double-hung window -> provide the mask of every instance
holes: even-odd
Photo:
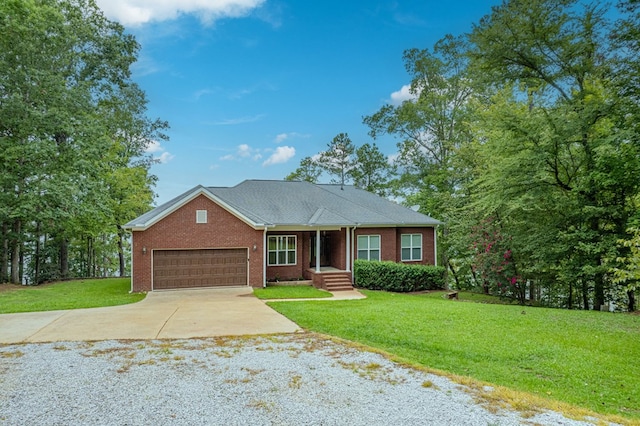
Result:
[[[283,236],[268,236],[268,265],[278,266],[281,265],[296,265],[296,236],[281,235]]]
[[[380,235],[359,235],[357,238],[357,259],[380,261]]]
[[[418,261],[422,260],[422,234],[401,234],[401,261]]]

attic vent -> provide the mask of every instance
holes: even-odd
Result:
[[[197,210],[196,213],[196,223],[201,224],[206,224],[207,222],[207,210]]]

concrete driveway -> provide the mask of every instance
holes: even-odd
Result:
[[[89,341],[119,339],[149,339],[182,338],[281,333],[292,333],[300,330],[296,324],[270,308],[253,296],[251,288],[198,289],[152,292],[141,302],[120,306],[59,311],[7,314],[0,315],[0,343],[71,341]]]

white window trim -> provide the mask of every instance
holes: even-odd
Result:
[[[370,241],[371,237],[378,237],[378,242],[379,246],[378,249],[372,249],[378,251],[378,257],[377,262],[382,260],[381,250],[382,251],[382,240],[380,234],[362,234],[356,236],[356,259],[360,259],[359,256],[360,247],[357,240],[361,237],[367,237],[368,239],[367,250],[366,248],[367,254],[367,259],[365,260],[371,261],[371,246]]]
[[[412,234],[401,234],[400,257],[402,262],[411,262],[422,261],[423,257],[423,234],[419,233],[414,233]],[[416,259],[413,258],[413,249],[419,247],[413,247],[413,236],[420,236],[420,258]],[[406,247],[402,245],[402,236],[410,236],[410,246]],[[403,258],[403,249],[409,249],[410,254],[410,258],[408,259]]]
[[[208,223],[207,210],[196,210],[196,224],[204,224]]]
[[[297,235],[268,235],[267,238],[267,266],[293,266],[297,265]],[[286,249],[282,250],[278,250],[278,240],[283,238],[294,238],[294,248],[293,250]],[[278,253],[283,251],[286,253],[285,258],[286,262],[288,262],[289,257],[288,254],[291,250],[295,253],[294,259],[295,259],[294,263],[282,263],[278,263]],[[269,240],[272,238],[276,238],[276,250],[269,250]],[[276,253],[276,263],[269,263],[269,253]]]

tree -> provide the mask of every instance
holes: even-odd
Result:
[[[355,150],[355,158],[349,174],[353,180],[355,186],[383,197],[389,195],[389,188],[388,184],[395,172],[395,167],[391,165],[386,157],[384,156],[375,143],[372,144],[366,143]]]
[[[319,178],[323,171],[317,161],[310,157],[306,157],[301,160],[300,165],[296,170],[285,177],[285,180],[290,181],[304,181],[312,183],[317,183]]]
[[[327,146],[327,150],[320,153],[319,159],[317,161],[318,165],[331,176],[333,176],[332,183],[338,183],[344,186],[349,179],[354,162],[353,156],[355,152],[355,146],[346,133],[338,133]]]
[[[617,258],[618,266],[613,268],[612,271],[614,274],[614,282],[622,285],[622,289],[626,293],[628,302],[626,307],[630,313],[636,311],[636,291],[640,289],[640,257],[640,229],[636,228],[632,228],[628,230],[633,236],[627,240],[620,240],[619,243],[628,249],[628,254]]]
[[[626,115],[623,102],[618,102],[619,93],[609,77],[614,72],[612,46],[606,38],[610,24],[605,18],[605,10],[597,4],[585,5],[576,1],[513,0],[493,9],[491,14],[481,20],[470,36],[474,73],[484,76],[487,85],[500,89],[483,115],[484,127],[478,155],[485,158],[488,169],[476,181],[476,197],[486,211],[500,209],[501,216],[519,228],[512,235],[528,253],[528,271],[533,272],[553,268],[554,277],[571,289],[574,282],[580,286],[583,308],[598,308],[605,303],[605,294],[611,282],[606,259],[616,258],[616,241],[625,235],[629,220],[635,209],[634,201],[639,189],[635,177],[640,169],[638,146],[629,142],[629,127],[622,126]],[[547,234],[533,236],[531,230]],[[547,245],[534,244],[545,240]],[[540,206],[548,209],[541,214]]]
[[[24,271],[32,273],[32,282],[40,282],[44,277],[41,271],[57,269],[50,277],[65,277],[74,269],[69,260],[69,250],[74,238],[90,235],[107,242],[107,226],[113,226],[108,193],[109,174],[119,168],[127,168],[132,158],[143,153],[146,133],[142,127],[130,124],[145,116],[146,101],[139,90],[130,80],[130,65],[135,61],[139,46],[132,36],[125,34],[123,27],[106,19],[93,0],[44,0],[36,2],[10,0],[0,3],[0,106],[0,221],[2,225],[2,276],[10,269],[10,282],[22,283]],[[127,146],[127,161],[116,162],[112,154],[125,137],[137,142]]]
[[[459,222],[458,211],[467,201],[465,185],[470,181],[472,169],[469,157],[461,153],[471,143],[470,116],[475,105],[474,100],[479,94],[468,71],[467,43],[464,37],[454,37],[449,35],[436,43],[432,50],[410,49],[404,52],[403,60],[411,79],[410,92],[414,98],[404,101],[400,106],[386,105],[373,115],[364,118],[364,123],[369,126],[371,136],[375,139],[381,135],[387,134],[398,138],[399,157],[397,161],[399,177],[393,184],[396,195],[404,198],[407,205],[419,205],[422,212],[429,214],[445,222],[445,226],[440,227],[439,244],[442,264],[448,266],[457,282],[457,266],[450,259],[459,257],[459,251],[454,245],[458,240],[448,237],[451,225]]]

